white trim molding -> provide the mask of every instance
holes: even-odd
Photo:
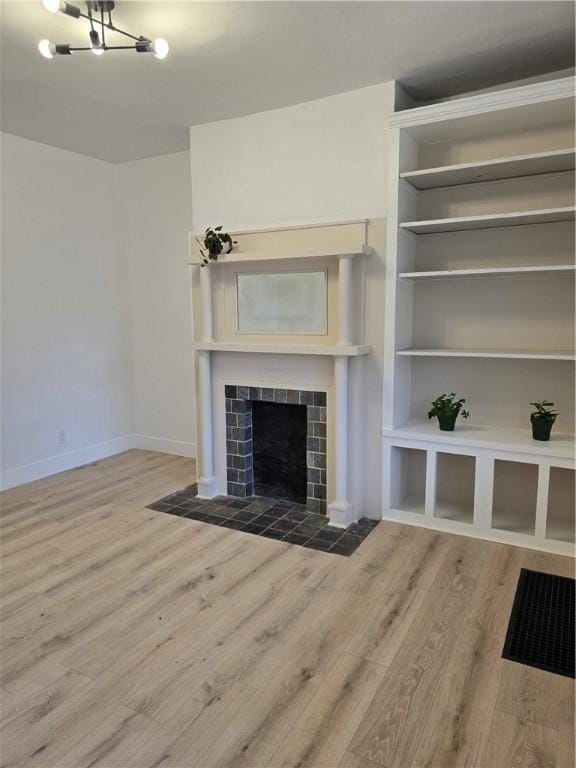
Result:
[[[555,80],[466,97],[452,101],[429,105],[406,110],[396,113],[389,118],[389,125],[394,128],[407,127],[454,118],[475,115],[485,112],[489,112],[562,99],[574,98],[576,83],[576,78],[572,76]]]
[[[175,440],[168,438],[138,434],[131,435],[132,444],[129,448],[159,452],[189,458],[196,458],[196,445],[194,442]]]
[[[112,439],[112,440],[88,446],[27,464],[3,470],[1,474],[1,490],[6,490],[70,470],[134,449],[146,450],[192,458],[196,458],[196,445],[192,442],[180,441],[157,437],[135,434],[131,434]]]
[[[72,469],[121,453],[134,447],[132,434],[116,438],[112,440],[88,446],[82,448],[2,471],[2,489],[5,490]]]

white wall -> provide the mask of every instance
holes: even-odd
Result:
[[[381,510],[381,408],[383,331],[384,259],[387,151],[386,118],[393,111],[394,87],[390,82],[308,103],[231,120],[191,127],[190,133],[194,231],[199,232],[209,225],[221,224],[230,229],[364,218],[373,220],[369,228],[369,241],[376,251],[363,259],[364,336],[359,340],[372,345],[374,352],[360,364],[354,363],[351,384],[351,499],[364,516],[378,518]],[[214,402],[220,402],[224,373],[228,380],[243,376],[249,384],[256,374],[269,379],[299,382],[307,375],[307,385],[327,386],[326,374],[310,362],[294,367],[284,358],[260,355],[257,362],[248,355],[234,370],[234,360],[215,355]],[[221,491],[225,474],[225,444],[222,424],[216,418],[215,460]]]
[[[191,194],[189,152],[183,152],[119,165],[119,169],[128,277],[128,293],[130,309],[130,344],[132,352],[132,376],[133,426],[140,446],[156,450],[173,451],[182,455],[194,456],[194,380],[190,320],[190,289],[188,269],[188,232],[191,228]]]
[[[381,216],[385,205],[386,185],[386,119],[392,108],[394,89],[392,83],[385,83],[291,107],[193,127],[190,132],[194,219],[195,231],[202,231],[206,226],[224,223],[230,229],[271,224]]]
[[[117,168],[107,163],[2,133],[1,197],[2,213],[2,463],[4,487],[58,471],[123,448],[122,438],[131,431],[125,278],[118,215]]]

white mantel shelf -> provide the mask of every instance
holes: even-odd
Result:
[[[235,243],[234,251],[228,254],[220,255],[216,261],[210,262],[210,266],[218,268],[228,265],[259,264],[280,261],[301,261],[320,259],[339,259],[355,257],[367,253],[366,236],[368,223],[366,219],[304,226],[275,228],[252,230],[238,230],[229,232]],[[204,236],[189,231],[189,256],[188,263],[193,266],[199,266],[203,261],[199,244]]]
[[[265,253],[257,252],[233,252],[229,254],[219,256],[217,260],[210,262],[210,267],[220,267],[232,264],[245,264],[289,260],[301,260],[310,259],[352,257],[362,255],[362,252],[356,253],[352,253],[347,249],[309,249],[292,252],[274,251]],[[194,266],[199,266],[199,261],[192,261],[188,263]]]
[[[257,344],[230,342],[198,342],[194,344],[195,351],[277,354],[298,355],[310,355],[334,357],[357,357],[371,353],[372,349],[370,345],[318,345],[296,344],[291,345],[273,344]]]

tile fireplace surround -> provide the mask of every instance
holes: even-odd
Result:
[[[306,496],[306,510],[326,515],[326,392],[225,385],[227,491],[229,495],[244,498],[251,496],[254,492],[254,476],[252,414],[252,402],[256,401],[292,405],[306,405],[307,425],[306,452],[307,487]]]

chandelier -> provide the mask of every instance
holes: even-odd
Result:
[[[169,44],[164,38],[157,38],[153,40],[141,35],[136,36],[119,28],[113,23],[112,12],[116,3],[112,0],[87,0],[85,13],[78,7],[62,0],[43,0],[44,7],[51,13],[61,12],[76,19],[86,19],[89,23],[89,45],[81,47],[75,47],[70,44],[55,44],[46,39],[41,40],[38,45],[38,50],[43,57],[50,59],[57,55],[69,55],[75,52],[90,51],[96,55],[101,55],[110,50],[134,50],[139,53],[153,53],[156,58],[163,59],[169,54]],[[106,36],[106,30],[122,35],[134,41],[131,45],[109,45]]]

